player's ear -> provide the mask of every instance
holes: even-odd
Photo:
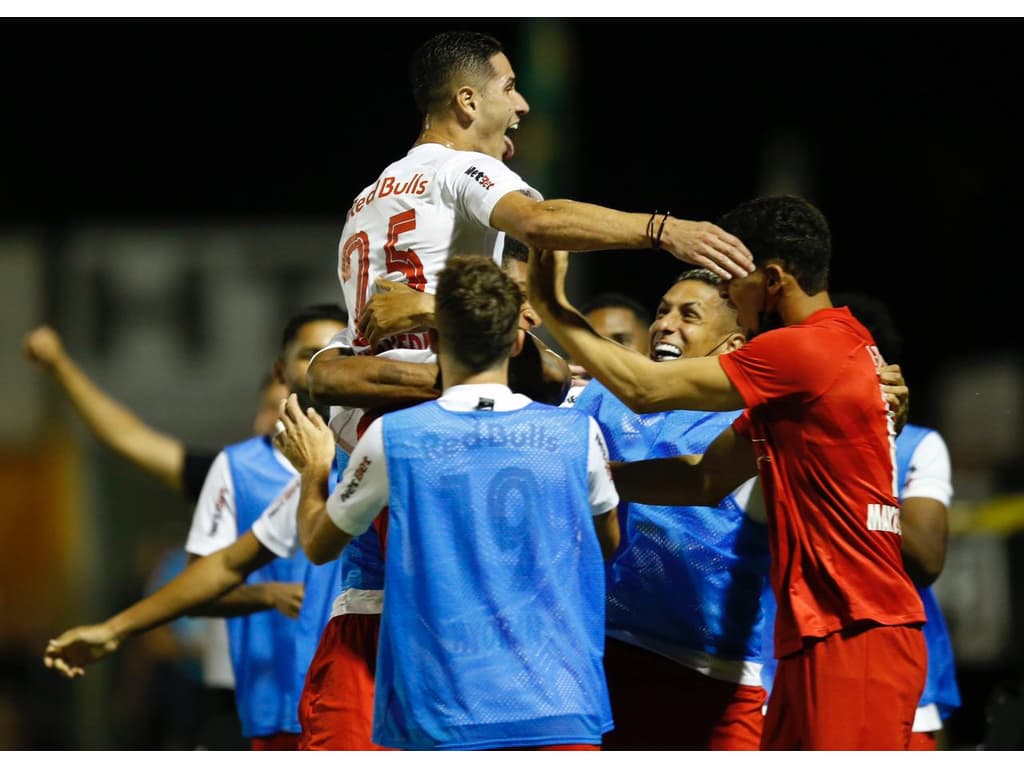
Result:
[[[746,339],[745,335],[740,332],[734,332],[728,336],[726,341],[722,349],[723,353],[730,352],[740,348],[745,343]]]
[[[784,281],[785,272],[780,264],[774,263],[763,266],[765,286],[768,295],[775,296],[781,292]]]
[[[509,357],[517,357],[522,351],[525,344],[528,332],[522,328],[518,328],[515,337]]]
[[[284,375],[285,371],[284,361],[279,357],[275,359],[272,368],[272,375],[275,380],[286,385],[287,383]]]
[[[454,106],[457,114],[463,123],[470,123],[475,118],[478,104],[478,95],[475,89],[467,84],[457,89],[454,96]]]

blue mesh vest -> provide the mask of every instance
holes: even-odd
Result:
[[[703,653],[724,659],[762,661],[761,640],[764,618],[761,603],[769,565],[768,527],[747,517],[731,494],[717,507],[674,507],[624,503],[618,508],[622,544],[608,567],[607,633],[652,650],[672,648]],[[650,414],[635,414],[596,379],[586,385],[573,407],[595,417],[604,432],[612,460],[629,461],[703,453],[714,439],[731,424],[740,411],[724,412],[673,411]]]
[[[372,738],[377,744],[408,749],[478,749],[570,743],[596,743],[613,726],[602,665],[604,608],[602,558],[590,511],[587,474],[589,424],[584,414],[533,403],[518,411],[452,413],[433,402],[383,416],[383,436],[390,486],[386,589],[378,655]]]
[[[955,677],[955,662],[949,632],[931,587],[917,589],[925,608],[926,620],[923,631],[928,657],[926,682],[918,707],[936,704],[942,719],[946,719],[962,703]],[[909,472],[912,455],[922,439],[934,430],[907,423],[896,439],[897,487],[902,491]],[[761,676],[769,692],[777,663],[765,664]],[[774,601],[770,607],[769,619],[774,623]],[[771,636],[769,631],[766,635],[766,641],[770,642]]]
[[[230,654],[236,680],[235,697],[243,735],[248,738],[271,735],[283,731],[299,733],[298,702],[294,687],[296,621],[273,609],[227,619]],[[244,534],[293,477],[294,473],[282,465],[274,455],[270,439],[264,435],[225,447],[233,483],[238,535]],[[304,581],[309,561],[300,550],[293,558],[274,560],[246,577],[246,584]]]

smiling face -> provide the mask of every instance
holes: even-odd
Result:
[[[719,287],[699,280],[687,279],[675,283],[663,296],[658,306],[655,318],[650,327],[651,358],[656,361],[672,360],[684,357],[701,357],[713,352],[721,353],[740,345],[743,339],[736,322],[736,312],[722,296]]]
[[[516,89],[516,76],[508,59],[504,53],[496,53],[489,59],[493,74],[477,93],[477,110],[475,118],[480,151],[498,159],[508,160],[514,155],[514,145],[508,135],[517,129],[521,118],[529,112],[529,105],[524,98]]]

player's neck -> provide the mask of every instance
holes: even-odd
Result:
[[[444,355],[439,355],[439,361],[442,371],[442,380],[445,388],[460,385],[495,384],[508,385],[508,363],[507,359],[501,364],[482,371],[472,371],[460,365],[450,358],[446,359]]]
[[[805,294],[801,291],[790,297],[780,307],[780,315],[784,325],[790,325],[801,322],[819,310],[833,307],[828,291],[821,291],[812,295]]]
[[[440,144],[450,149],[460,149],[456,145],[452,138],[438,131],[430,129],[424,129],[420,134],[414,145],[430,143]]]

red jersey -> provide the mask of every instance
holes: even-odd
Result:
[[[775,634],[776,655],[780,657],[802,649],[805,638],[820,638],[862,620],[890,626],[924,622],[923,606],[902,562],[899,504],[896,491],[895,434],[876,369],[883,363],[870,334],[844,307],[817,311],[801,323],[764,333],[737,350],[719,357],[723,369],[748,406],[733,424],[735,431],[753,441],[770,525],[771,579],[778,605]]]

